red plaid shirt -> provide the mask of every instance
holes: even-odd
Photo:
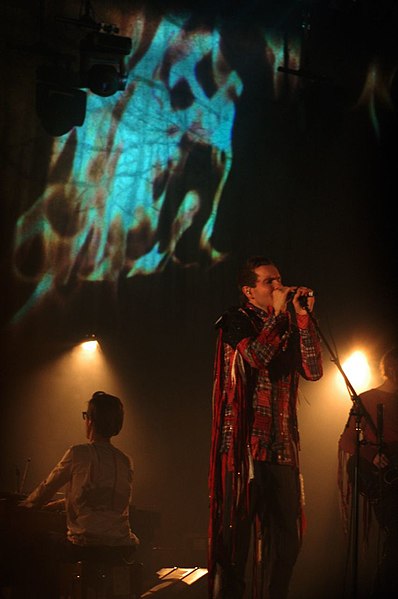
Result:
[[[237,423],[236,387],[238,379],[243,382],[249,414],[249,440],[253,460],[271,461],[280,464],[298,466],[299,438],[296,409],[298,384],[300,375],[307,380],[317,381],[322,375],[322,365],[320,343],[315,327],[308,315],[298,315],[295,323],[288,311],[275,316],[273,309],[266,312],[249,303],[242,308],[231,311],[221,320],[224,359],[223,386],[223,398],[224,410],[222,426],[221,453],[231,454],[230,457],[233,461],[233,440]]]

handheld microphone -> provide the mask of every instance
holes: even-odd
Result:
[[[31,458],[27,458],[21,482],[20,481],[19,493],[22,494],[26,479],[27,475],[31,460]]]
[[[309,297],[314,297],[315,295],[313,291],[310,291],[304,295],[300,296],[298,299],[300,306],[303,308],[307,307]],[[287,295],[287,301],[291,301],[293,298],[296,292],[296,290],[291,290]]]
[[[305,309],[306,308],[308,307],[308,298],[310,297],[314,297],[314,293],[313,291],[309,291],[308,293],[298,298],[298,301],[301,307]]]

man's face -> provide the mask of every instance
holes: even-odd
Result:
[[[277,268],[273,265],[264,265],[257,267],[254,271],[257,276],[257,281],[255,287],[248,287],[250,286],[243,287],[243,291],[250,302],[255,306],[264,310],[273,305],[273,290],[282,287],[281,276]]]

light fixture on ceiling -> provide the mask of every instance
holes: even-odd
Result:
[[[90,353],[94,352],[98,349],[99,345],[97,338],[95,334],[90,334],[85,336],[81,343],[81,347],[85,352]]]
[[[80,42],[80,71],[81,87],[85,87],[97,95],[107,97],[125,89],[127,78],[124,62],[125,57],[131,52],[132,43],[130,38],[116,35],[99,31],[100,32],[91,32]]]
[[[50,55],[48,64],[39,66],[36,75],[36,111],[45,130],[52,136],[62,136],[74,127],[83,125],[86,113],[87,99],[86,89],[99,96],[107,97],[125,89],[127,78],[124,60],[131,51],[132,43],[130,38],[118,35],[120,29],[116,26],[95,21],[90,1],[86,2],[84,14],[79,19],[61,18],[56,19],[91,31],[79,42],[79,68],[73,68],[73,57],[55,51]]]

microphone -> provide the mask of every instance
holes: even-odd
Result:
[[[27,458],[27,459],[21,482],[20,481],[19,493],[22,494],[26,479],[27,475],[31,460],[31,458]]]
[[[298,301],[301,307],[305,309],[308,307],[308,298],[310,297],[314,297],[314,293],[313,291],[309,291],[308,293],[298,298]]]
[[[308,305],[308,298],[310,297],[314,297],[315,295],[313,291],[310,291],[306,293],[306,294],[299,297],[298,300],[299,303],[302,308],[306,308]],[[297,290],[296,288],[295,290],[291,290],[287,295],[287,300],[288,302],[292,300]]]

